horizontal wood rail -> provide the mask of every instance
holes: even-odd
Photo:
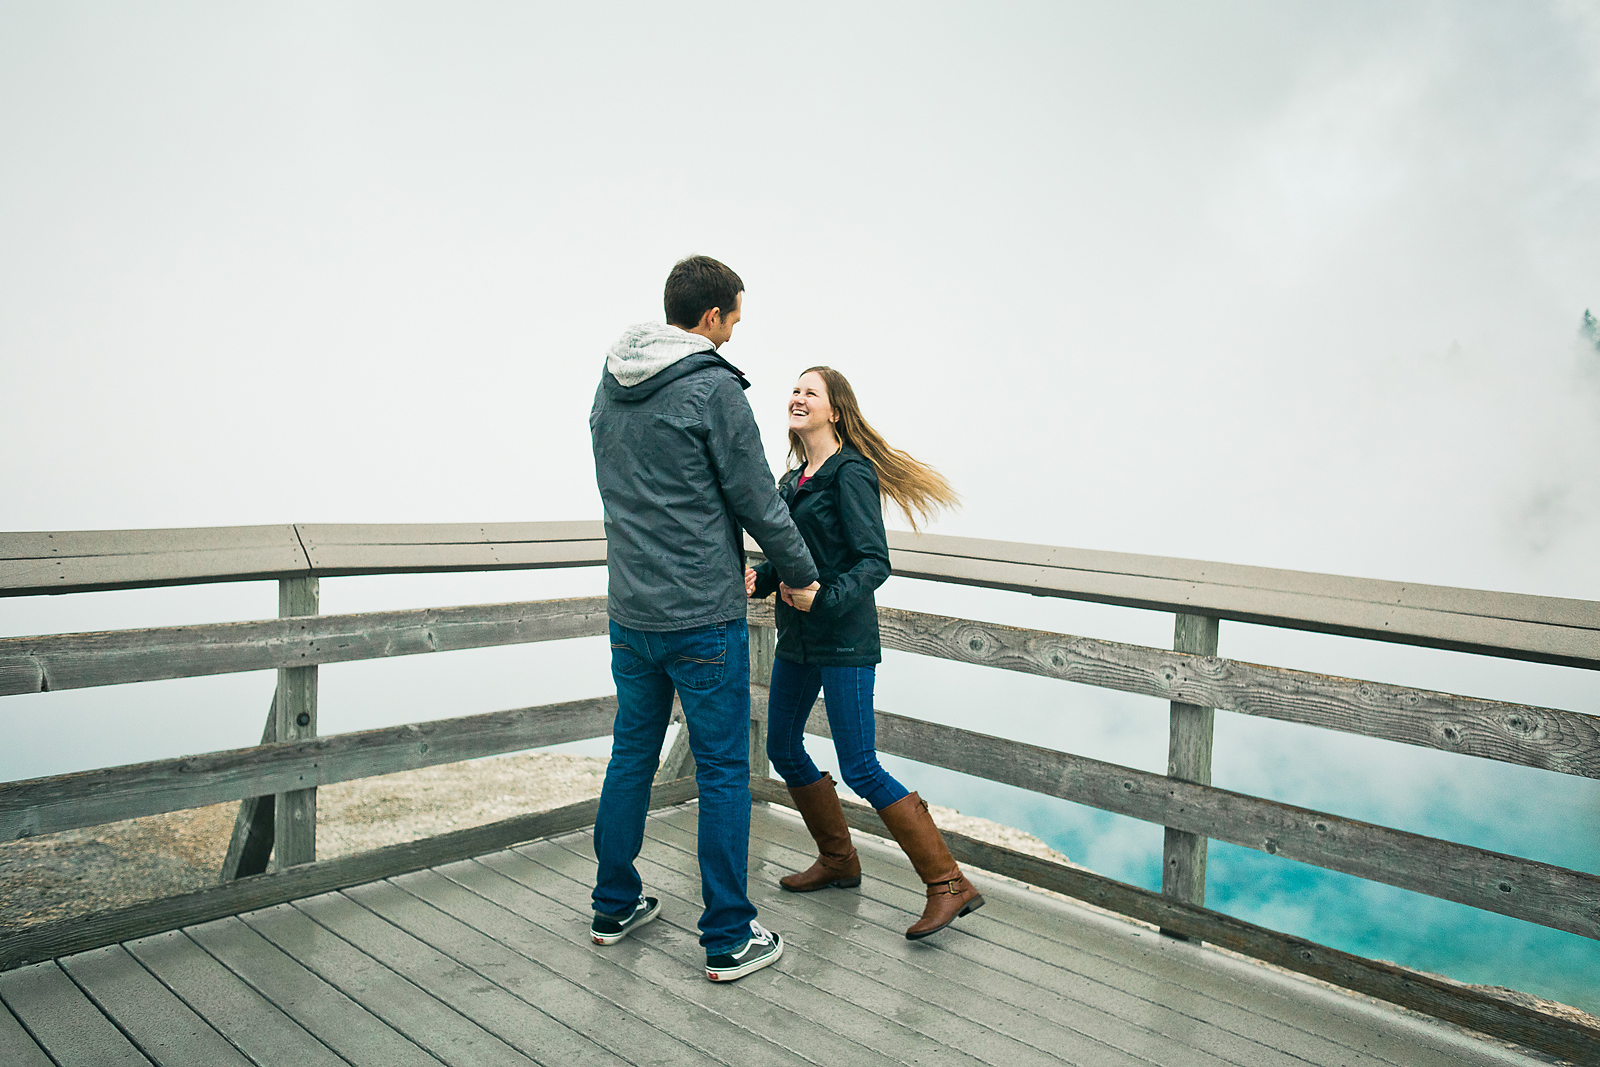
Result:
[[[883,646],[897,650],[1090,685],[1581,776],[1600,778],[1600,716],[1549,708],[1493,701],[1096,639],[881,607],[878,612]],[[751,608],[752,625],[771,625],[772,605],[767,601]]]
[[[594,597],[341,615],[312,615],[247,622],[0,639],[0,696],[175,678],[325,664],[599,635],[607,632],[606,598]]]
[[[0,932],[0,971],[245,912],[472,857],[552,835],[592,826],[598,809],[597,797],[546,811],[532,813],[418,840],[248,877],[184,894],[103,912]],[[651,809],[683,803],[698,796],[695,780],[690,778],[654,786],[650,800]]]
[[[0,533],[0,597],[203,583],[367,574],[527,569],[596,565],[605,563],[604,531],[599,521],[541,523],[294,525],[149,530]]]
[[[1064,865],[945,830],[943,835],[958,862],[1048,889],[1201,941],[1209,942],[1347,988],[1557,1055],[1577,1063],[1600,1063],[1600,1030],[1389,963],[1362,958],[1105,877],[1082,868]],[[842,799],[846,819],[852,828],[879,836],[890,836],[876,813],[866,804]],[[795,809],[795,803],[780,781],[759,778],[751,783],[753,798]]]
[[[890,533],[891,565],[896,575],[1322,632],[1600,670],[1600,602],[1405,583],[1161,557],[924,534]],[[206,582],[390,573],[591,566],[605,562],[604,526],[598,522],[360,525],[296,525],[166,530],[0,533],[0,597]]]
[[[616,714],[615,696],[590,699],[284,742],[0,784],[0,840],[8,840],[235,800],[610,735]]]
[[[878,751],[1127,816],[1590,937],[1600,939],[1600,876],[1410,833],[1029,744],[879,711],[876,715]],[[813,714],[806,725],[808,733],[831,738],[825,715]],[[766,717],[765,697],[751,700],[753,715]]]
[[[895,575],[1179,613],[1600,670],[1600,602],[1461,589],[1157,557],[937,536],[896,534],[889,538]]]

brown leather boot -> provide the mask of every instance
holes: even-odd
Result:
[[[819,780],[807,786],[788,789],[819,849],[819,857],[806,871],[781,877],[779,886],[791,892],[808,892],[827,887],[853,888],[861,884],[861,868],[837,794],[835,782],[826,771]]]
[[[922,917],[906,931],[907,940],[915,940],[928,936],[983,905],[983,898],[964,876],[949,851],[924,802],[917,793],[913,792],[877,812],[912,863],[918,875],[927,886],[927,901]]]

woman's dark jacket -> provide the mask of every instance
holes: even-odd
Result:
[[[791,470],[780,480],[779,491],[816,564],[821,587],[809,613],[799,611],[778,600],[776,610],[778,637],[776,656],[792,662],[830,666],[868,666],[882,661],[874,591],[891,575],[878,478],[870,461],[846,446],[825,462],[803,487],[798,485],[802,469]],[[779,578],[769,562],[758,565],[755,598],[765,598],[778,590]]]

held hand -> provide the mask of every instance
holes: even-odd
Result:
[[[744,580],[747,597],[753,597],[757,579],[757,575],[754,569],[747,567],[744,572]]]
[[[780,590],[786,603],[798,610],[804,612],[809,612],[812,608],[817,593],[820,589],[820,583],[815,581],[806,587],[799,589],[792,588],[785,585],[780,585]]]

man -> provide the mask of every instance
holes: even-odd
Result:
[[[777,961],[783,950],[782,938],[761,927],[746,892],[750,805],[748,748],[749,670],[742,530],[748,529],[807,611],[818,585],[816,568],[777,491],[744,390],[749,384],[718,352],[740,318],[743,283],[731,269],[709,257],[693,256],[674,265],[663,294],[667,323],[631,327],[610,350],[589,421],[607,539],[612,667],[620,707],[594,835],[599,871],[593,895],[593,941],[611,945],[659,913],[659,900],[644,895],[634,861],[640,851],[651,786],[676,690],[683,706],[699,791],[698,852],[705,909],[699,921],[709,980],[734,980]]]

